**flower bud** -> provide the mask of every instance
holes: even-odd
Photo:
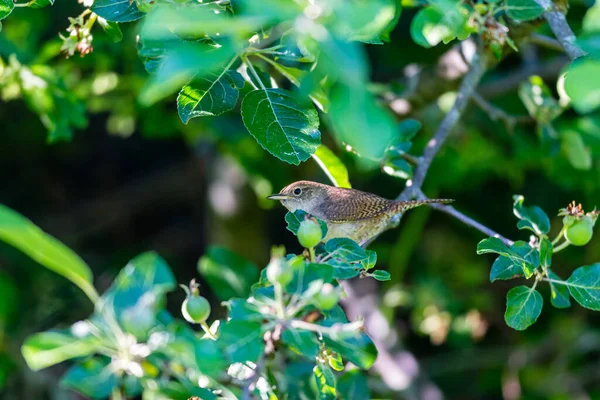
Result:
[[[339,291],[333,285],[329,283],[325,283],[322,287],[320,292],[316,293],[314,297],[314,302],[315,306],[321,310],[330,310],[336,306],[340,298]]]
[[[284,257],[272,257],[270,262],[267,267],[266,272],[267,279],[274,285],[277,284],[284,286],[288,284],[292,281],[293,277],[293,271],[291,267],[287,262]]]

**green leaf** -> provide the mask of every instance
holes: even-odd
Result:
[[[548,124],[564,111],[540,76],[532,76],[526,81],[521,83],[519,87],[518,93],[521,100],[531,116],[541,124]]]
[[[355,262],[364,260],[368,257],[366,251],[354,241],[350,239],[346,238],[335,238],[328,241],[325,245],[325,251],[330,254],[333,254],[332,257],[338,259],[348,262]]]
[[[512,264],[520,265],[524,274],[528,278],[532,276],[534,271],[538,265],[533,263],[522,255],[512,249],[509,249],[500,239],[493,237],[482,240],[478,245],[477,250],[477,254],[496,253],[509,259]],[[500,278],[496,277],[493,279],[509,279],[507,278]]]
[[[409,141],[414,138],[414,136],[422,129],[422,125],[419,120],[411,119],[406,119],[401,121],[398,127],[400,137],[400,140],[405,141]]]
[[[236,70],[224,70],[219,74],[213,73],[194,79],[182,88],[177,98],[177,102],[178,112],[181,119],[186,125],[191,118],[203,116],[214,116],[222,114],[233,109],[237,102],[239,94],[239,89],[243,88],[244,84],[244,79]]]
[[[370,399],[372,398],[366,376],[363,372],[358,369],[353,369],[343,374],[337,381],[337,390],[341,399],[348,400],[359,400]]]
[[[273,66],[280,74],[286,78],[297,87],[302,87],[301,84],[304,79],[308,74],[308,72],[300,69],[284,65],[258,53],[258,56]],[[318,86],[308,95],[323,112],[328,112],[329,108],[329,99],[321,87]]]
[[[535,19],[541,16],[544,11],[542,7],[534,0],[506,0],[506,4],[505,8],[508,16],[513,19],[517,21],[527,21]]]
[[[139,100],[142,105],[149,106],[179,90],[193,78],[198,80],[202,77],[224,69],[226,65],[235,55],[235,43],[223,42],[223,46],[216,48],[204,42],[177,41],[168,35],[163,42],[160,38],[153,42],[150,38],[145,38],[142,30],[142,39],[145,48],[147,40],[151,47],[145,50],[144,55],[149,56],[150,64],[145,68],[155,71],[139,94]]]
[[[324,283],[331,283],[334,278],[334,267],[329,264],[308,263],[303,261],[298,265],[291,264],[294,271],[294,277],[290,284],[287,284],[286,291],[291,294],[301,295],[308,290],[312,282],[317,281],[321,281]]]
[[[137,20],[143,17],[145,14],[138,10],[135,0],[131,2],[128,0],[95,0],[91,8],[91,10],[101,17],[108,21],[117,22],[129,22]]]
[[[61,385],[74,390],[92,399],[103,399],[109,397],[113,391],[118,386],[119,381],[113,370],[110,366],[110,359],[95,357],[84,361],[70,368],[61,379]]]
[[[217,342],[224,352],[228,355],[231,362],[239,362],[243,363],[247,361],[256,362],[263,353],[265,345],[262,337],[263,335],[260,322],[238,321],[231,320],[224,325],[220,330],[220,335]]]
[[[341,355],[337,353],[331,353],[333,354],[328,354],[327,357],[328,363],[331,368],[336,371],[343,371],[345,368]]]
[[[465,15],[462,11],[462,7],[458,2],[450,0],[437,0],[431,1],[429,6],[419,11],[412,20],[410,28],[410,33],[415,43],[426,48],[432,47],[442,42],[447,43],[459,36],[463,36],[464,26],[467,21]]]
[[[123,39],[123,35],[118,23],[106,20],[102,17],[98,18],[98,22],[105,32],[115,43],[119,42]]]
[[[328,177],[335,186],[345,188],[351,188],[348,176],[348,172],[345,166],[339,158],[325,145],[320,145],[316,150],[313,157],[321,167],[322,170],[326,173]]]
[[[132,334],[140,340],[146,340],[152,327],[156,325],[156,317],[159,311],[164,308],[166,292],[173,290],[176,286],[176,281],[169,267],[163,259],[154,252],[148,252],[140,255],[131,260],[119,273],[113,284],[102,296],[96,305],[97,315],[103,316],[107,313],[114,313],[118,321],[125,331]]]
[[[309,158],[315,151],[320,144],[319,119],[316,111],[311,104],[301,105],[291,92],[281,89],[267,89],[265,90],[255,90],[247,94],[242,103],[242,117],[244,124],[248,130],[261,146],[270,153],[281,160],[294,165],[298,165]]]
[[[600,1],[596,0],[595,4],[587,11],[583,19],[583,31],[589,33],[600,32]]]
[[[389,272],[388,271],[380,270],[375,270],[377,271],[373,271],[370,275],[371,276],[375,279],[379,281],[386,281],[391,280],[391,276]]]
[[[251,286],[259,277],[258,267],[244,258],[222,247],[210,247],[205,255],[198,261],[198,270],[208,282],[216,295],[223,301],[228,300],[234,297],[246,297],[249,295]]]
[[[582,57],[573,61],[569,67],[566,74],[564,83],[566,92],[570,98],[574,109],[579,113],[584,114],[592,111],[600,107],[600,62],[590,57]]]
[[[152,382],[157,384],[152,386],[152,389],[144,387],[144,392],[142,398],[145,400],[185,400],[197,398],[204,400],[213,400],[217,398],[212,392],[211,390],[192,385],[188,381],[186,385],[177,381],[171,381],[157,380]]]
[[[377,356],[377,349],[367,334],[362,332],[352,336],[338,336],[334,338],[327,335],[323,336],[325,344],[332,350],[340,354],[344,359],[348,360],[357,366],[363,369],[369,369],[373,364]]]
[[[373,44],[382,44],[380,37],[389,25],[396,17],[396,7],[401,8],[400,2],[395,2],[391,0],[372,0],[363,2],[344,2],[332,3],[340,6],[334,8],[334,15],[337,17],[332,20],[330,29],[338,36],[350,40],[363,42]]]
[[[290,231],[296,236],[301,222],[311,215],[302,210],[295,210],[297,211],[285,213],[285,220],[287,224],[286,228]],[[326,237],[328,230],[326,222],[323,221],[313,216],[313,218],[316,218],[320,225],[322,232],[322,237]]]
[[[377,255],[375,251],[371,250],[366,250],[367,255],[366,259],[362,261],[363,269],[368,270],[374,268],[377,262]]]
[[[362,263],[354,262],[348,262],[341,259],[335,258],[327,262],[333,269],[335,279],[342,280],[351,279],[359,275],[363,269]]]
[[[569,291],[567,287],[567,283],[565,282],[557,275],[551,270],[547,268],[548,276],[552,280],[564,282],[564,284],[549,281],[551,292],[551,303],[554,307],[559,308],[566,308],[570,307],[570,298]]]
[[[314,360],[319,352],[319,344],[314,333],[293,328],[288,328],[283,332],[282,337],[283,342],[289,349],[298,354]]]
[[[93,302],[97,301],[98,295],[92,283],[92,273],[88,266],[82,259],[66,246],[53,237],[45,233],[30,221],[18,213],[0,204],[0,239],[20,250],[34,260],[56,273],[68,279],[84,291]]]
[[[543,299],[540,293],[534,289],[526,286],[519,286],[510,290],[507,295],[507,306],[505,314],[505,320],[508,326],[517,330],[524,330],[535,322],[539,316],[541,312],[543,304]]]
[[[91,355],[99,349],[100,343],[98,339],[94,336],[90,335],[83,337],[77,337],[65,332],[43,332],[29,336],[21,347],[21,351],[26,362],[29,368],[35,371],[75,358]]]
[[[319,395],[319,399],[324,400],[334,400],[337,398],[336,389],[336,385],[335,376],[332,370],[327,366],[323,364],[317,364],[313,370],[315,377],[318,391]]]
[[[383,171],[387,174],[401,179],[408,179],[412,178],[413,174],[413,168],[407,161],[402,158],[390,158],[383,167]]]
[[[590,148],[586,147],[581,136],[577,131],[571,130],[566,130],[561,132],[562,143],[562,147],[566,154],[567,158],[572,166],[576,169],[581,170],[591,170],[593,163],[592,156]]]
[[[43,8],[49,5],[54,5],[54,0],[32,0],[28,2],[27,3],[29,8],[35,9],[42,8]]]
[[[596,311],[600,311],[600,263],[595,263],[595,264],[578,268],[574,271],[567,281],[569,291],[574,299],[582,306]]]
[[[514,201],[513,206],[513,212],[515,216],[521,220],[518,225],[519,229],[528,229],[537,234],[547,234],[550,229],[550,222],[548,217],[544,211],[538,206],[523,206],[524,198],[521,194],[513,196]]]
[[[519,263],[512,262],[510,258],[503,256],[498,256],[494,262],[490,271],[490,282],[493,282],[497,280],[508,280],[518,278],[524,276],[523,269]]]
[[[5,18],[9,15],[10,15],[12,11],[14,8],[14,4],[13,0],[0,0],[0,20],[4,19]]]
[[[337,84],[331,90],[330,97],[331,105],[328,117],[328,121],[334,131],[338,141],[349,146],[353,152],[367,160],[379,160],[383,158],[385,151],[398,134],[395,120],[388,110],[381,108],[372,94],[363,86]],[[375,136],[366,132],[378,132]]]
[[[229,311],[228,317],[232,320],[255,321],[260,321],[264,319],[264,317],[261,311],[260,307],[262,303],[255,302],[249,303],[246,298],[240,299],[231,298],[227,302],[222,303],[228,307]]]
[[[539,252],[540,256],[540,261],[541,265],[545,267],[549,267],[552,263],[552,259],[553,247],[552,243],[545,237],[543,237],[540,243],[540,248]]]

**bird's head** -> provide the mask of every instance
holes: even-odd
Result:
[[[279,200],[289,211],[293,212],[300,209],[314,215],[316,211],[327,196],[328,186],[319,183],[308,181],[297,181],[285,187],[277,194],[269,196],[268,199]]]

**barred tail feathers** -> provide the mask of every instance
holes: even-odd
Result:
[[[398,211],[398,213],[402,213],[406,211],[423,205],[430,204],[446,204],[454,202],[454,199],[424,199],[426,200],[403,201],[396,203],[396,207]]]

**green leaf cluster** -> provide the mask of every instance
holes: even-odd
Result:
[[[534,323],[540,315],[543,307],[543,297],[536,289],[540,282],[547,282],[550,289],[550,301],[555,308],[567,308],[571,305],[570,301],[571,297],[584,307],[594,310],[600,310],[600,264],[580,267],[574,270],[568,280],[562,280],[552,269],[552,254],[569,245],[568,239],[562,245],[557,245],[568,226],[566,224],[552,242],[547,236],[550,231],[550,221],[546,213],[539,206],[524,206],[524,196],[514,195],[513,214],[519,218],[517,228],[529,230],[534,234],[528,242],[518,241],[508,246],[501,239],[494,237],[482,240],[477,247],[477,254],[493,253],[498,255],[492,266],[490,273],[490,281],[519,278],[534,279],[533,287],[521,286],[515,287],[508,292],[505,318],[506,324],[517,330],[524,330]]]

